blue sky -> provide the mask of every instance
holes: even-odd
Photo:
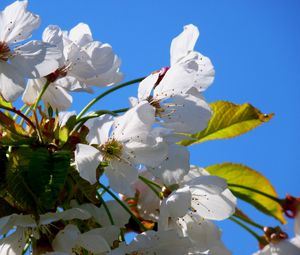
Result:
[[[35,40],[39,38],[43,29],[49,24],[56,24],[67,31],[81,21],[90,25],[94,38],[101,41],[110,43],[122,60],[122,70],[125,74],[125,81],[146,75],[169,64],[169,49],[172,38],[181,32],[184,25],[192,23],[200,28],[200,36],[196,49],[211,58],[216,70],[216,78],[214,84],[204,93],[208,101],[226,100],[236,103],[249,102],[266,113],[274,112],[275,116],[272,121],[243,136],[230,140],[209,142],[191,147],[191,163],[202,166],[229,161],[245,164],[261,172],[271,180],[281,197],[289,193],[300,197],[299,180],[300,104],[300,35],[299,31],[300,17],[300,2],[296,0],[243,0],[208,0],[162,1],[112,0],[108,1],[90,0],[42,0],[30,0],[29,9],[42,17],[42,26],[34,35]],[[220,225],[224,231],[223,238],[227,246],[237,255],[251,254],[257,247],[256,241],[248,234],[232,223],[228,222]],[[95,107],[99,109],[113,109],[128,106],[127,97],[136,95],[136,86],[118,92],[112,97],[108,97]],[[254,211],[249,207],[244,207],[247,212],[263,225],[273,225],[277,223]],[[73,108],[78,111],[92,98],[91,94],[75,96]],[[1,0],[0,10],[13,1]],[[284,228],[292,235],[292,221]]]

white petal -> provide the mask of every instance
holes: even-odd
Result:
[[[299,236],[297,236],[293,238],[290,240],[291,243],[296,246],[300,249],[300,240]]]
[[[0,240],[0,254],[7,255],[18,255],[22,254],[24,248],[26,243],[26,240],[23,228],[17,228],[17,230],[12,234],[7,237]]]
[[[85,210],[78,208],[72,208],[61,212],[51,213],[47,213],[40,216],[40,224],[42,225],[46,225],[52,222],[54,222],[60,220],[70,220],[77,219],[86,220],[90,218],[91,216],[91,214]]]
[[[145,132],[144,138],[145,137],[142,142],[133,140],[126,143],[124,150],[124,154],[132,159],[133,162],[137,164],[143,164],[150,167],[156,167],[159,165],[167,158],[168,148],[167,144],[159,137],[154,137],[150,135],[147,137]],[[139,137],[143,137],[142,133]]]
[[[208,250],[211,252],[208,254],[221,255],[229,255],[231,254],[224,245],[221,240],[221,232],[218,228],[213,222],[206,220],[199,216],[193,213],[190,213],[183,217],[184,218],[179,218],[177,222],[179,228],[181,228],[183,232],[183,236],[188,236],[195,246],[192,250],[192,254],[199,254],[194,252],[199,251],[203,252]]]
[[[7,215],[9,216],[1,217],[0,220],[0,235],[6,234],[13,226],[14,225],[9,224],[11,220],[11,216],[13,215]]]
[[[182,183],[186,183],[196,178],[197,177],[201,176],[205,176],[210,175],[205,169],[197,166],[191,165],[190,164],[190,169],[188,173],[186,174],[188,175],[185,175]]]
[[[160,199],[157,196],[144,182],[139,179],[132,185],[134,190],[138,193],[138,206],[139,214],[145,219],[156,221],[158,220],[160,203]],[[152,173],[148,171],[143,171],[139,173],[139,175],[144,177],[157,183],[160,185],[162,185],[161,181],[158,179],[153,177]]]
[[[76,43],[77,45],[82,46],[86,45],[88,43],[92,42],[93,40],[91,31],[88,25],[83,23],[80,23],[70,30],[69,35],[69,39]]]
[[[51,105],[52,108],[61,111],[67,110],[71,105],[72,103],[72,97],[65,89],[61,87],[56,85],[55,83],[51,83],[48,87],[44,94],[43,93],[42,99],[45,103]],[[34,104],[43,87],[46,81],[47,80],[42,78],[40,79],[29,79],[27,83],[27,86],[23,94],[22,100],[27,104]]]
[[[120,205],[119,203],[114,200],[111,200],[106,202],[108,208],[111,214],[114,221],[115,226],[122,227],[123,227],[128,223],[130,216]],[[109,226],[112,224],[111,223],[103,206],[100,209],[102,213],[102,217],[101,217],[98,219],[100,224],[103,226]]]
[[[154,86],[157,81],[159,77],[159,73],[157,72],[155,73],[153,73],[148,76],[142,81],[140,83],[138,89],[138,98],[140,101],[145,100],[151,95],[151,92],[154,87]]]
[[[99,117],[90,119],[84,124],[89,128],[89,132],[86,138],[87,141],[91,144],[104,144],[108,139],[110,130],[113,123],[113,117],[110,115],[106,114]]]
[[[134,239],[125,250],[126,250],[126,254],[138,254],[161,255],[167,255],[171,254],[174,255],[178,255],[189,254],[188,251],[191,245],[190,241],[186,238],[179,236],[176,231],[172,230],[167,231],[146,231],[141,234],[137,235]],[[120,253],[115,253],[118,254]]]
[[[180,146],[175,144],[170,146],[169,145],[167,159],[163,161],[161,165],[156,168],[149,168],[150,171],[157,177],[161,179],[164,183],[164,184],[169,185],[175,184],[180,182],[184,175],[188,172],[189,168],[189,153],[186,147]]]
[[[80,231],[79,230],[75,225],[69,224],[62,230],[58,232],[52,243],[52,246],[55,251],[72,253],[72,248],[76,246],[78,239],[80,235]]]
[[[195,189],[195,192],[200,191],[198,192],[203,192],[211,194],[217,195],[224,191],[227,187],[227,183],[226,180],[217,176],[207,175],[208,176],[203,176],[197,177],[185,183],[186,185],[190,186],[191,189]]]
[[[40,24],[40,20],[39,16],[27,11],[27,7],[28,3],[27,1],[15,1],[14,3],[6,7],[3,12],[0,13],[0,41],[8,43],[15,43],[26,39],[30,37],[33,30],[37,28]]]
[[[129,103],[131,107],[133,107],[137,105],[139,101],[138,98],[134,97],[129,97]]]
[[[236,199],[227,188],[221,195],[215,195],[204,192],[203,193],[198,190],[191,190],[193,199],[192,202],[192,207],[195,211],[198,214],[202,217],[206,219],[217,220],[223,220],[230,217],[235,211]]]
[[[47,26],[43,32],[42,39],[43,42],[49,43],[56,46],[60,51],[61,53],[61,57],[59,60],[59,66],[63,66],[65,64],[65,60],[63,54],[64,42],[63,38],[63,33],[61,29],[57,26],[53,25],[49,25],[48,28]]]
[[[95,148],[91,146],[83,144],[77,144],[76,146],[75,157],[75,161],[77,170],[82,178],[93,184],[97,182],[96,175],[96,170],[101,160],[100,159],[100,152]]]
[[[188,188],[189,187],[185,187],[179,189],[174,192],[172,192],[170,196],[166,199],[166,204],[170,213],[170,216],[173,217],[181,217],[185,215],[191,204],[191,193]]]
[[[71,73],[68,73],[68,75],[64,77],[58,79],[54,82],[59,86],[62,87],[69,91],[80,92],[84,92],[82,91],[89,93],[93,93],[93,92],[92,88],[91,88],[77,78],[73,76],[69,75]]]
[[[166,231],[169,227],[168,228],[169,222],[169,217],[173,218],[182,217],[187,213],[191,205],[191,193],[188,188],[189,187],[185,187],[177,190],[171,193],[169,197],[163,200],[160,207],[159,228],[160,229],[161,228]]]
[[[212,64],[210,60],[206,57],[200,54],[201,53],[191,52],[190,54],[174,65],[167,71],[159,85],[155,88],[154,93],[155,98],[162,98],[187,93],[192,87],[196,88],[199,92],[203,92],[210,86],[214,79],[215,72]]]
[[[209,121],[212,115],[212,112],[208,104],[200,96],[196,97],[192,95],[183,95],[185,96],[176,95],[162,105],[163,109],[165,110],[162,124],[164,127],[172,129],[176,132],[193,134],[194,133],[199,132],[206,128]]]
[[[38,97],[40,89],[40,88],[39,84],[37,87],[37,81],[33,79],[29,79],[27,82],[27,84],[24,92],[22,96],[22,98],[23,102],[27,104],[27,105],[31,105],[35,103],[35,102]]]
[[[91,66],[94,71],[94,74],[84,80],[89,85],[104,86],[108,86],[117,83],[122,80],[123,74],[119,72],[119,68],[121,64],[120,60],[114,53],[111,46],[108,44],[102,44],[96,41],[91,43],[84,47],[84,51],[87,53],[90,58]]]
[[[94,231],[92,230],[93,231],[89,231],[80,235],[77,242],[77,246],[81,247],[93,253],[93,254],[97,254],[110,251],[110,247],[104,238],[100,235]]]
[[[132,183],[137,180],[138,176],[138,172],[136,168],[130,164],[126,163],[121,160],[112,160],[109,166],[105,168],[105,173],[107,177],[109,180],[110,187],[116,192],[129,196],[133,196],[134,194],[133,190],[131,186]]]
[[[44,94],[42,98],[43,101],[47,104],[51,105],[52,108],[60,111],[64,111],[68,109],[71,105],[73,100],[72,96],[63,88],[59,86],[58,86],[54,83],[52,83],[47,89]]]
[[[130,109],[123,115],[119,117],[115,118],[113,130],[113,136],[119,141],[128,141],[134,139],[143,142],[142,140],[146,138],[146,134],[148,134],[155,120],[154,116],[155,112],[154,108],[147,102],[145,101],[140,103],[136,106]]]
[[[186,56],[189,52],[193,51],[194,47],[199,36],[199,31],[197,27],[191,24],[184,26],[184,28],[183,32],[172,40],[170,51],[171,61],[171,66],[175,64],[177,62],[182,58]]]
[[[46,42],[57,46],[61,44],[62,42],[63,33],[62,33],[61,29],[57,26],[53,25],[49,25],[48,28],[47,26],[43,32],[42,38],[43,42]]]
[[[114,65],[111,68],[111,69],[104,73],[95,75],[94,77],[84,80],[87,85],[92,85],[100,87],[106,86],[110,86],[118,83],[122,81],[124,77],[123,73],[119,71],[120,61],[116,61]]]
[[[295,235],[299,240],[299,245],[300,243],[300,212],[299,210],[295,218],[294,229]]]
[[[114,242],[114,241],[118,240],[118,239],[120,232],[120,228],[116,226],[112,225],[110,226],[108,226],[100,228],[93,229],[88,232],[91,234],[96,234],[102,236],[109,245],[110,246],[112,247]],[[121,210],[124,211],[124,209]]]
[[[61,111],[60,113],[59,111],[58,118],[59,124],[61,127],[65,126],[70,117],[75,116],[76,116],[76,111]]]
[[[300,253],[300,249],[288,241],[287,240],[283,240],[276,244],[272,244],[265,246],[263,250],[259,251],[252,255],[299,255]]]
[[[38,41],[31,41],[15,49],[16,55],[11,60],[11,64],[20,72],[27,78],[38,78],[43,77],[51,73],[56,70],[60,66],[58,61],[61,57],[61,51],[56,47],[52,45]]]
[[[120,227],[124,227],[126,223],[128,223],[130,216],[119,204],[119,203],[114,200],[109,200],[111,201],[106,201],[107,208],[108,208],[114,221],[114,226]],[[111,222],[104,207],[105,206],[98,207],[93,204],[89,203],[87,204],[83,204],[79,206],[79,207],[85,211],[89,212],[97,223],[98,223],[102,226],[111,226]]]
[[[22,93],[24,89],[25,85],[24,78],[14,67],[6,63],[1,63],[0,61],[0,71],[1,69],[0,76],[0,93],[5,100],[11,102],[11,101],[15,101]]]

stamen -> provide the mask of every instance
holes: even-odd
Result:
[[[114,138],[110,140],[106,142],[106,143],[99,146],[99,149],[102,153],[105,161],[109,161],[113,159],[116,159],[121,160],[123,145],[115,139]]]

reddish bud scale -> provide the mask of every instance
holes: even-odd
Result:
[[[163,67],[159,72],[159,76],[155,84],[154,83],[154,87],[158,86],[161,81],[164,77],[167,72],[170,68],[171,67]]]
[[[284,199],[282,207],[286,216],[290,218],[295,218],[300,210],[300,197],[297,198],[292,196],[288,194],[287,193],[285,200]]]
[[[46,76],[46,79],[51,83],[55,81],[59,78],[64,77],[67,75],[67,69],[66,67],[62,67],[60,68],[59,68],[55,71],[51,73]]]
[[[11,52],[9,46],[4,42],[0,42],[0,60],[5,62],[9,60],[7,59],[11,56]]]

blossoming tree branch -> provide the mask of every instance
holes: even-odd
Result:
[[[156,69],[148,76],[125,82],[119,66],[121,62],[109,44],[95,41],[88,25],[80,23],[69,31],[64,31],[59,26],[50,25],[43,31],[42,40],[29,40],[33,31],[40,26],[40,17],[27,10],[27,1],[16,1],[0,12],[0,208],[0,255],[44,254],[53,255],[107,254],[114,255],[136,254],[171,255],[199,254],[222,255],[232,254],[221,241],[221,233],[214,221],[233,220],[258,241],[257,254],[276,254],[293,255],[300,254],[300,199],[291,195],[279,199],[272,184],[260,173],[244,165],[233,163],[218,164],[206,167],[191,165],[188,146],[212,140],[232,138],[241,135],[270,120],[273,114],[265,114],[250,104],[237,105],[231,102],[219,101],[208,104],[202,94],[213,83],[215,72],[211,60],[194,49],[200,31],[193,25],[186,25],[181,33],[171,41],[170,66]],[[280,226],[265,226],[263,222],[256,222],[236,204],[239,199],[246,201],[262,212],[278,220],[279,225],[286,223],[285,216],[295,219],[295,237],[290,240]],[[125,101],[123,109],[105,109],[101,108],[101,99],[115,91],[138,83],[137,93],[129,98],[129,106]],[[93,86],[108,87],[105,92],[94,97],[79,113],[67,111],[73,103],[70,92],[93,93]],[[24,106],[18,109],[14,105],[15,100],[24,101]],[[126,244],[125,237],[130,233],[135,233],[135,237]],[[89,110],[94,105],[100,108],[96,111]]]

